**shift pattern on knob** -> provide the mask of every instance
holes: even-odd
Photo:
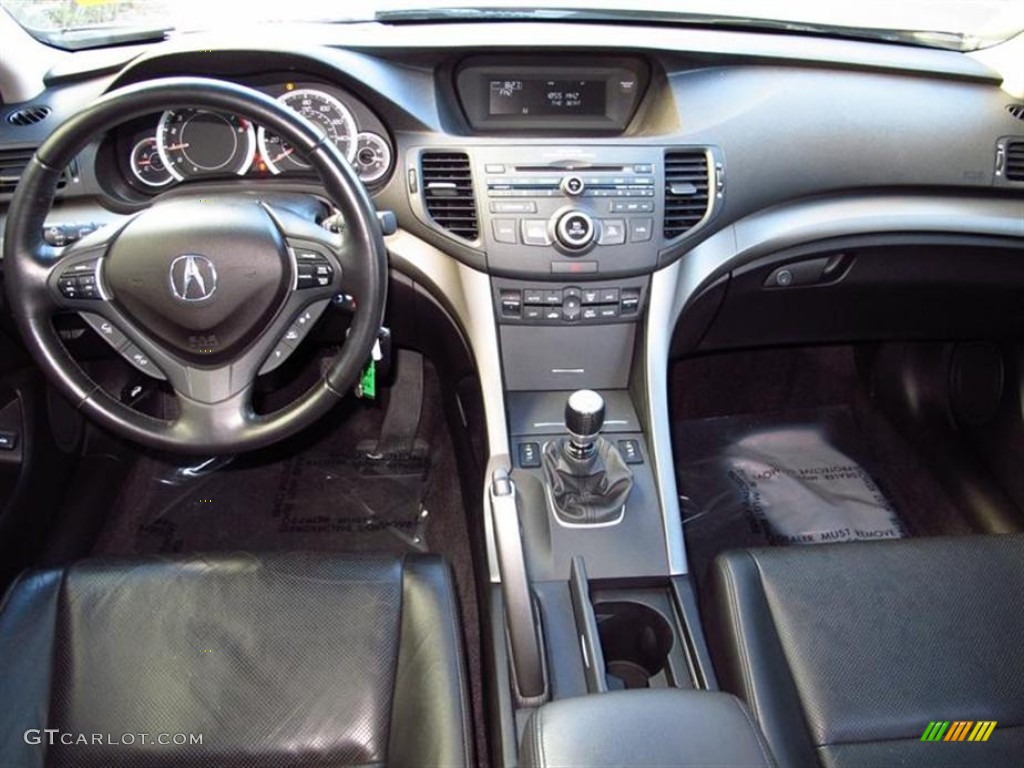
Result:
[[[591,390],[578,390],[571,395],[566,403],[565,414],[565,423],[567,431],[579,442],[591,442],[599,435],[605,419],[605,404],[603,399],[598,393]]]

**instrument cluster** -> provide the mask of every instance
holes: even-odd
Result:
[[[192,179],[223,176],[266,177],[312,173],[310,164],[279,136],[238,116],[199,109],[188,108],[164,111],[154,126],[150,123],[121,140],[121,155],[127,181],[136,190],[152,194],[174,184]],[[391,173],[394,152],[384,127],[368,108],[330,86],[289,82],[259,88],[305,117],[325,134],[354,167],[362,181],[371,188],[384,182]]]

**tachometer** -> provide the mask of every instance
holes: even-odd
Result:
[[[156,136],[159,155],[171,175],[178,181],[197,176],[215,174],[232,174],[243,175],[249,170],[255,154],[255,132],[251,123],[234,115],[195,109],[165,111],[159,122]]]
[[[357,149],[355,157],[355,164],[359,177],[364,183],[369,184],[378,181],[386,175],[390,169],[392,155],[390,147],[386,140],[377,134],[370,132],[363,132],[358,135]]]
[[[334,143],[349,162],[353,162],[356,152],[357,127],[354,118],[346,106],[333,96],[315,89],[300,89],[287,92],[277,99],[305,117]],[[258,143],[261,155],[269,170],[275,174],[292,169],[305,169],[310,167],[304,158],[298,156],[293,147],[278,136],[260,127],[258,134]]]
[[[161,158],[157,146],[157,141],[155,137],[146,137],[136,143],[132,150],[129,162],[131,171],[137,180],[150,187],[161,187],[173,181],[173,177]]]

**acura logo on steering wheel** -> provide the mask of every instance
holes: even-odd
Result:
[[[211,297],[215,292],[217,285],[217,273],[214,265],[211,260],[204,256],[196,254],[186,254],[176,258],[171,264],[169,273],[171,289],[175,297],[183,301],[192,302],[202,301]]]

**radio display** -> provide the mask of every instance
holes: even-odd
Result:
[[[607,84],[605,80],[591,79],[523,79],[504,78],[489,80],[489,116],[533,115],[542,116],[574,115],[581,116],[597,116],[606,114],[606,100]]]

